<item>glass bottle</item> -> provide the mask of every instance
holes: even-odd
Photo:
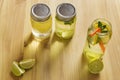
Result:
[[[44,39],[49,37],[51,33],[52,27],[52,19],[49,7],[45,4],[39,3],[35,4],[34,4],[31,9],[31,18],[32,32],[35,38],[40,39]]]
[[[106,20],[103,18],[99,18],[94,21],[93,22],[89,28],[88,30],[86,43],[84,48],[83,53],[86,58],[88,62],[88,67],[90,72],[93,73],[99,73],[102,69],[103,68],[102,57],[103,56],[105,52],[106,46],[110,39],[112,34],[112,28],[111,23]]]
[[[74,33],[76,22],[76,12],[75,8],[72,4],[68,3],[63,3],[59,5],[58,4],[56,11],[55,27],[55,32],[57,36],[64,39],[68,39],[72,38],[72,37]]]

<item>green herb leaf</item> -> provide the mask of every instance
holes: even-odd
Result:
[[[109,31],[102,31],[102,33],[107,33]]]
[[[98,21],[98,27],[102,29],[100,30],[104,30],[106,27],[106,25],[103,25],[102,22]]]
[[[106,28],[106,25],[103,25],[102,28],[102,30]]]
[[[102,24],[99,20],[98,23],[98,27],[102,27]]]
[[[67,25],[71,25],[74,21],[74,19],[70,21],[64,21],[64,24]]]

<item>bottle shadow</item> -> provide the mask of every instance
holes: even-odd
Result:
[[[51,42],[50,49],[50,58],[53,62],[57,60],[56,59],[60,58],[62,56],[63,52],[69,43],[71,39],[64,39],[60,38],[55,34],[54,33],[53,38]]]
[[[67,47],[71,40],[71,39],[66,40],[58,37],[56,34],[54,34],[52,39],[51,42],[50,47],[49,62],[49,74],[50,78],[47,80],[51,79],[49,80],[57,80],[55,79],[59,80],[57,79],[61,80],[63,77],[64,72],[63,71],[63,62],[65,53],[64,53]]]
[[[70,38],[69,40],[65,40],[58,37],[54,34],[50,37],[46,39],[40,41],[35,39],[33,35],[31,34],[30,33],[29,38],[28,37],[26,41],[25,39],[24,46],[23,60],[24,59],[30,58],[34,58],[36,59],[36,63],[32,70],[27,71],[28,74],[24,74],[22,78],[27,79],[27,75],[31,75],[30,74],[32,75],[37,77],[35,78],[40,79],[49,78],[50,74],[51,74],[51,70],[53,69],[55,63],[56,66],[57,61],[60,61],[60,56],[61,58],[63,54],[62,53],[70,41]],[[39,74],[39,76],[36,76],[37,75]]]
[[[22,60],[23,59],[29,59],[34,58],[36,60],[36,64],[35,65],[32,69],[28,70],[26,70],[26,71],[22,76],[18,77],[14,76],[11,72],[10,74],[14,80],[25,79],[29,79],[28,76],[31,75],[35,76],[39,74],[41,74],[40,77],[41,77],[40,80],[42,77],[43,76],[45,75],[42,75],[47,73],[47,67],[46,67],[48,64],[49,56],[50,46],[49,48],[50,44],[49,46],[50,40],[49,42],[50,38],[49,38],[42,40],[38,40],[35,38],[33,38],[35,37],[31,34],[27,36],[27,39],[25,38],[23,53],[22,58],[20,57],[21,58],[17,60],[18,62]],[[39,76],[37,76],[38,78],[39,79]]]

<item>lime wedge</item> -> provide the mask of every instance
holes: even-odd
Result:
[[[102,71],[103,67],[104,66],[102,61],[99,59],[98,59],[91,61],[88,65],[88,66],[90,73],[97,74],[101,71]]]
[[[35,59],[25,59],[19,62],[20,67],[24,69],[28,69],[32,68],[35,64]]]
[[[12,64],[12,70],[11,68],[12,73],[16,76],[21,76],[25,71],[26,70],[22,69],[18,66],[18,62],[14,61]]]

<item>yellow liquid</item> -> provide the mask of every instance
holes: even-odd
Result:
[[[51,16],[48,20],[41,22],[36,21],[31,18],[32,29],[37,32],[42,33],[43,33],[43,34],[48,32],[51,31],[52,25],[52,18]]]
[[[55,30],[57,36],[64,39],[68,39],[72,37],[74,33],[76,22],[76,18],[74,18],[74,22],[70,24],[64,24],[64,21],[59,21],[61,20],[56,19],[55,26],[56,29]]]
[[[98,43],[94,45],[92,45],[88,44],[88,41],[87,41],[84,49],[83,52],[89,63],[90,62],[93,60],[102,58],[103,54],[104,54],[99,45],[99,43]]]

